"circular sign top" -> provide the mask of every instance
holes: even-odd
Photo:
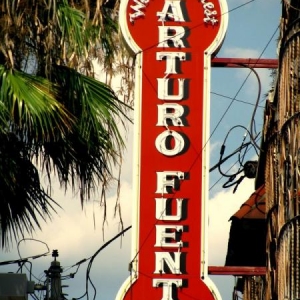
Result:
[[[211,48],[210,54],[216,51],[222,42],[226,32],[228,17],[226,1],[220,0],[131,0],[127,1],[121,1],[120,12],[120,24],[123,35],[128,45],[134,53],[154,48],[179,48],[183,51],[190,48],[206,51]]]

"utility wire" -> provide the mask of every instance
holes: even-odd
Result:
[[[31,238],[23,238],[18,242],[17,247],[18,254],[21,260],[23,259],[20,252],[20,248],[19,247],[21,242],[29,241],[33,241],[44,244],[46,246],[47,250],[48,251],[41,254],[39,254],[29,257],[25,258],[27,259],[31,258],[32,259],[36,259],[41,257],[46,256],[50,254],[50,250],[47,244],[44,242],[43,241]],[[33,277],[40,282],[40,279],[38,278],[33,274],[32,273],[32,265],[30,269],[29,270],[25,264],[24,265],[25,269],[26,268],[30,275],[30,278]]]
[[[220,160],[219,162],[209,169],[209,172],[211,172],[218,168],[219,168],[219,166],[229,159],[231,157],[242,150],[242,149],[247,147],[252,144],[250,143],[252,142],[248,142],[234,150],[232,153],[221,159]],[[236,161],[239,162],[239,161],[240,160]],[[227,174],[227,171],[226,172]]]
[[[233,100],[237,102],[238,102],[252,106],[255,106],[255,104],[242,100],[236,99],[233,98],[219,93],[213,92],[211,92],[211,94],[221,97],[228,99]],[[264,108],[264,106],[258,105],[257,106],[257,107],[262,108]]]
[[[217,129],[227,113],[232,105],[236,98],[248,79],[252,71],[250,71],[235,95],[225,111],[219,120],[217,124],[211,133],[205,145],[207,144]],[[278,25],[276,29],[268,41],[266,45],[262,51],[258,59],[261,58],[264,53],[273,39],[279,28],[279,26]],[[222,176],[217,182],[210,187],[209,191],[224,177]],[[254,120],[254,116],[256,109],[255,109],[253,114],[252,115],[251,122],[253,125]],[[259,101],[256,101],[255,107],[257,108],[258,106]],[[235,165],[233,165],[230,169],[234,166]]]
[[[0,262],[0,266],[3,265],[14,264],[18,264],[27,262],[30,259],[35,259],[40,257],[49,255],[49,248],[46,243],[43,242],[39,240],[37,240],[30,238],[25,238],[21,240],[17,243],[18,254],[20,258],[20,259],[5,261]],[[48,251],[44,253],[35,255],[22,258],[19,251],[19,245],[22,241],[26,241],[24,240],[32,240],[37,241],[46,245]]]
[[[222,175],[211,187],[210,185],[209,191],[210,191],[221,181],[224,176]],[[232,166],[228,168],[230,169],[226,169],[228,170],[224,172],[227,173],[240,161],[238,160],[232,165],[230,165]],[[248,147],[247,152],[251,150],[249,149]]]
[[[87,261],[89,261],[89,262],[86,273],[86,290],[84,294],[78,298],[72,298],[78,300],[83,298],[83,297],[87,296],[87,299],[89,299],[88,282],[89,283],[92,285],[94,291],[94,295],[93,299],[97,298],[96,297],[97,291],[90,277],[90,273],[92,266],[94,260],[99,253],[115,240],[118,238],[130,229],[131,229],[132,226],[131,225],[129,226],[116,235],[111,239],[102,245],[93,255],[86,259],[84,259],[73,265],[73,267],[76,266],[78,266],[83,263]]]
[[[251,73],[251,71],[250,71],[243,82],[230,103],[225,111],[219,120],[217,124],[210,135],[206,143],[206,145],[217,129],[227,113],[238,95],[244,86],[249,77]],[[279,28],[279,26],[278,25],[276,29],[274,32],[259,56],[257,60],[258,61],[262,56],[266,50],[273,39]],[[255,64],[254,67],[255,69]]]

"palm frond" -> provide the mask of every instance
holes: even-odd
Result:
[[[45,143],[44,164],[44,169],[50,172],[54,170],[58,173],[61,182],[66,185],[71,184],[74,189],[77,183],[81,192],[82,202],[98,186],[99,182],[106,182],[111,175],[112,164],[116,164],[121,155],[124,144],[123,139],[119,131],[122,124],[121,117],[126,117],[126,111],[129,107],[118,100],[111,89],[104,84],[92,78],[82,75],[75,71],[58,65],[55,74],[55,80],[61,84],[61,100],[64,106],[76,117],[77,121],[70,132],[59,140],[53,143]]]
[[[8,69],[0,65],[0,104],[5,107],[10,116],[9,122],[6,126],[16,126],[22,132],[26,132],[27,138],[32,137],[36,139],[45,140],[52,139],[58,135],[62,135],[71,128],[71,125],[74,120],[72,116],[67,111],[62,104],[57,101],[58,88],[46,79],[37,76],[33,76],[16,70]]]
[[[57,11],[57,15],[58,25],[62,34],[61,37],[61,43],[67,43],[68,52],[75,52],[79,56],[85,55],[86,44],[85,46],[84,41],[84,36],[83,34],[84,30],[85,18],[85,14],[81,11],[70,7],[67,1],[63,0],[58,3]]]
[[[5,176],[0,176],[0,225],[1,239],[0,243],[2,247],[9,245],[12,240],[17,238],[25,232],[31,234],[35,227],[41,228],[40,225],[39,217],[45,220],[51,217],[52,213],[55,212],[54,205],[57,205],[51,197],[45,193],[39,179],[39,175],[28,154],[26,143],[20,140],[16,135],[10,133],[8,134],[0,134],[0,174],[5,174]]]
[[[112,166],[118,163],[125,145],[120,130],[129,107],[119,100],[108,86],[77,72],[79,70],[90,76],[94,76],[92,61],[96,58],[101,61],[108,79],[112,77],[121,61],[114,61],[123,56],[117,22],[119,0],[81,0],[71,1],[67,0],[43,1],[3,1],[0,17],[0,93],[0,225],[2,245],[21,234],[32,231],[35,227],[40,228],[39,220],[48,217],[55,207],[50,194],[46,193],[40,185],[39,174],[31,159],[36,158],[36,166],[45,170],[48,178],[55,173],[66,188],[80,189],[81,201],[89,198],[90,193],[100,186],[105,190],[112,178]],[[125,75],[126,80],[131,80],[132,76]],[[124,67],[125,72],[131,72],[130,68]]]
[[[3,102],[1,100],[0,102],[0,134],[4,133],[6,129],[7,123],[9,119],[9,114],[7,108]]]
[[[118,126],[118,122],[123,118],[128,118],[126,112],[131,107],[119,100],[110,87],[103,83],[93,78],[81,74],[71,69],[62,66],[58,66],[53,77],[55,81],[60,83],[62,92],[61,97],[62,104],[75,116],[78,121],[82,134],[88,134],[90,128],[93,127],[95,131],[99,133],[99,139],[107,128],[112,126],[114,130],[111,139],[121,146],[124,145],[121,136],[115,130]]]

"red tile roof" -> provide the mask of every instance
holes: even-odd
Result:
[[[232,217],[233,218],[234,217],[240,219],[246,218],[247,219],[264,219],[266,218],[265,207],[265,186],[263,185],[255,191],[250,197],[241,207]]]

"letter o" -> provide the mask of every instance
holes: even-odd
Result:
[[[175,131],[165,130],[165,131],[158,135],[155,142],[156,149],[161,153],[167,156],[174,156],[180,154],[183,150],[185,146],[185,142],[183,136],[178,133]]]

